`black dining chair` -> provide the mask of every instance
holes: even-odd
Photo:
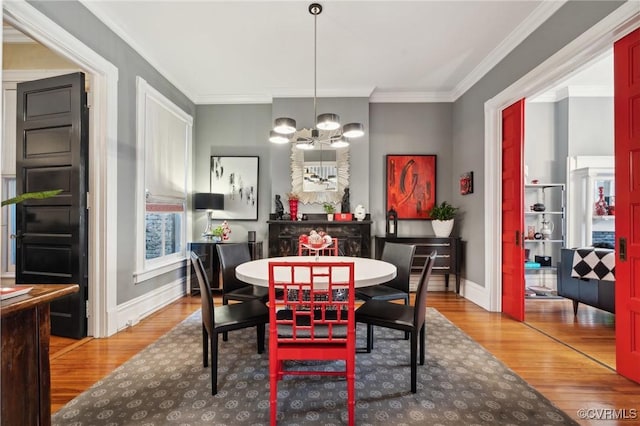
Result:
[[[245,243],[225,243],[216,245],[221,268],[222,275],[223,305],[227,305],[230,300],[239,301],[259,300],[265,303],[268,299],[268,287],[255,286],[244,282],[238,279],[235,274],[235,268],[240,264],[251,261],[251,257],[248,245]]]
[[[211,373],[212,395],[217,394],[218,334],[251,327],[257,327],[257,350],[260,354],[264,352],[265,342],[265,326],[269,321],[269,310],[265,304],[257,300],[252,300],[245,302],[215,307],[210,285],[201,260],[196,253],[191,252],[190,257],[198,280],[201,296],[202,314],[203,356],[203,366],[207,368],[209,356],[208,351],[210,343],[211,357]]]
[[[372,350],[372,326],[379,326],[404,331],[410,333],[411,356],[411,393],[417,393],[417,359],[418,343],[420,343],[420,365],[424,365],[425,351],[425,325],[427,290],[428,283],[436,257],[435,251],[429,255],[422,270],[415,299],[414,306],[408,306],[381,300],[368,300],[355,311],[356,321],[367,324],[367,353]]]
[[[380,259],[395,265],[397,269],[397,274],[395,278],[389,282],[378,285],[361,288],[356,291],[356,297],[362,300],[380,300],[384,301],[403,300],[405,305],[409,306],[410,282],[411,268],[416,248],[416,245],[387,242],[384,246],[383,251]],[[368,333],[373,337],[373,331],[369,329]],[[405,332],[405,339],[409,339],[409,334]]]

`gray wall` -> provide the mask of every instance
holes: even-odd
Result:
[[[606,98],[601,97],[595,98],[582,97],[578,98],[569,98],[568,103],[568,156],[587,155],[614,155],[614,103],[612,97]]]
[[[366,207],[368,213],[370,182],[364,177],[369,176],[370,162],[370,138],[369,105],[368,98],[317,98],[317,114],[328,112],[337,113],[340,117],[341,123],[358,122],[363,124],[366,133],[363,137],[352,140],[349,147],[350,179],[349,183],[350,193],[350,203],[353,209],[358,204],[362,204]],[[291,180],[291,146],[287,144],[272,144],[267,141],[271,152],[271,201],[277,194],[281,195],[285,205],[287,200],[286,194],[292,191]],[[289,117],[295,119],[298,128],[313,128],[315,119],[313,104],[313,98],[277,98],[273,100],[272,119],[280,117]],[[323,213],[322,204],[316,204],[302,205],[300,202],[299,211],[303,213]],[[264,134],[265,142],[272,127],[272,122]],[[270,211],[274,212],[274,205],[272,200]],[[284,210],[288,211],[287,205]]]
[[[436,201],[452,201],[452,179],[451,169],[452,161],[452,103],[405,104],[398,103],[378,104],[370,104],[371,133],[370,138],[371,150],[369,179],[371,183],[370,203],[365,205],[367,212],[371,212],[374,223],[372,230],[373,235],[384,235],[386,211],[385,206],[385,159],[387,154],[436,154]],[[403,220],[398,223],[398,236],[417,236],[434,235],[430,221]],[[465,216],[461,216],[456,226],[463,226]],[[457,232],[454,228],[453,235]]]
[[[557,142],[555,139],[556,134],[555,121],[555,103],[551,102],[533,102],[531,103],[526,103],[525,112],[525,139],[524,162],[528,169],[528,184],[533,179],[537,179],[542,183],[563,183],[565,179],[558,180],[555,171],[558,167],[558,163],[566,159],[557,158],[555,148]]]
[[[189,114],[195,117],[195,105],[185,96],[121,39],[78,2],[66,1],[30,1],[29,3],[118,68],[119,75],[118,86],[118,186],[118,203],[117,237],[118,243],[117,274],[118,287],[117,292],[117,303],[120,304],[150,291],[172,281],[184,275],[184,271],[177,271],[134,285],[133,276],[135,265],[135,200],[135,186],[131,183],[136,181],[136,83],[135,78],[139,75],[152,86]]]
[[[229,242],[247,241],[247,231],[252,230],[256,231],[257,239],[267,241],[267,223],[269,212],[273,210],[272,199],[268,196],[271,192],[270,145],[267,138],[271,125],[271,105],[199,105],[196,109],[194,147],[193,151],[194,159],[193,192],[210,192],[210,157],[215,155],[232,156],[242,156],[246,155],[259,156],[258,221],[230,221],[231,233]],[[206,213],[193,212],[194,226],[192,240],[198,240],[206,224]]]
[[[484,203],[484,103],[501,92],[617,8],[625,2],[615,1],[570,1],[561,8],[461,97],[455,102],[453,112],[453,161],[451,171],[453,178],[466,171],[473,170],[476,190],[472,196],[460,196],[454,190],[452,200],[454,205],[460,206],[469,224],[461,229],[460,236],[467,241],[465,252],[466,278],[484,287],[485,265],[484,242],[486,238],[493,238],[497,236],[485,235],[484,224],[486,207]]]
[[[366,135],[350,144],[350,203],[352,208],[361,203],[375,221],[373,234],[384,234],[385,201],[384,194],[385,154],[437,154],[437,197],[438,201],[451,199],[452,178],[449,172],[451,165],[451,128],[452,104],[369,104],[366,99],[356,98],[339,99],[319,99],[318,113],[327,111],[338,112],[343,122],[360,121],[365,125]],[[272,126],[272,118],[283,116],[295,118],[299,128],[312,126],[313,110],[313,99],[274,99],[273,112],[270,105],[221,105],[197,107],[195,137],[195,167],[194,192],[208,190],[209,156],[214,154],[239,155],[260,154],[260,193],[259,222],[232,222],[232,241],[247,239],[243,227],[258,230],[258,237],[266,241],[268,213],[274,211],[273,197],[279,193],[286,202],[286,193],[291,191],[290,160],[291,148],[288,144],[282,145],[272,144],[267,141],[267,135]],[[399,234],[404,236],[433,234],[430,221],[402,221],[399,227]],[[197,214],[193,238],[197,238],[205,223],[204,214]],[[300,205],[300,212],[323,212],[321,204]],[[236,233],[236,227],[243,230]]]

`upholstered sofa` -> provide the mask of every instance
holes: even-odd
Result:
[[[592,279],[585,279],[572,277],[572,270],[574,253],[574,249],[561,249],[561,260],[558,265],[557,274],[557,283],[558,295],[573,300],[573,305],[574,315],[577,315],[578,304],[582,303],[607,311],[611,313],[615,313],[615,282]]]

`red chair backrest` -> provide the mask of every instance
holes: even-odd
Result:
[[[315,256],[317,251],[319,256],[339,256],[338,246],[339,247],[337,238],[332,238],[332,242],[331,245],[323,249],[318,250],[312,249],[307,248],[309,247],[304,247],[302,244],[298,243],[298,256],[304,256],[309,255]]]
[[[278,345],[299,343],[309,345],[330,343],[347,345],[347,350],[355,351],[354,278],[354,262],[317,262],[269,262],[269,281],[270,339],[277,341]],[[286,309],[278,311],[283,302],[276,299],[276,289],[284,292],[284,302]]]

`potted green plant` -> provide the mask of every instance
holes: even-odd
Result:
[[[444,201],[440,204],[435,204],[433,208],[429,211],[429,215],[432,220],[432,226],[436,237],[449,237],[453,228],[454,223],[454,219],[459,208],[453,206],[446,201]]]
[[[3,207],[6,205],[16,204],[29,199],[43,199],[47,198],[52,197],[62,192],[62,189],[55,190],[36,192],[32,192],[24,193],[16,197],[1,201],[1,206]]]
[[[323,207],[325,212],[327,213],[327,220],[329,221],[333,221],[335,210],[335,208],[333,204],[328,203],[324,203]]]

